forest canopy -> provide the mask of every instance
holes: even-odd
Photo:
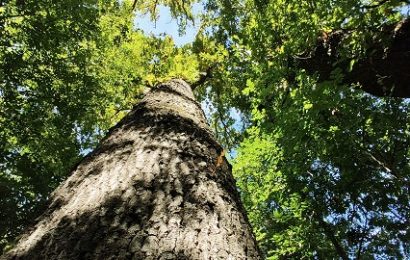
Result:
[[[233,170],[241,196],[260,246],[267,259],[404,259],[410,257],[410,86],[410,2],[405,0],[320,0],[224,1],[220,0],[186,1],[46,0],[0,0],[0,247],[2,251],[11,247],[17,237],[42,211],[52,191],[66,178],[70,171],[141,98],[148,88],[172,78],[181,78],[194,85],[197,99],[208,107],[208,120],[217,137],[230,153]],[[158,18],[160,6],[168,6],[182,34],[189,23],[199,23],[199,31],[192,43],[176,47],[171,36],[154,36],[134,27],[141,14],[147,14],[153,19]],[[193,4],[202,4],[203,12],[197,14],[192,11]]]

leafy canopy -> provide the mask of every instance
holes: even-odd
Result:
[[[183,30],[186,23],[195,18],[191,11],[192,1],[116,1],[112,0],[26,1],[0,1],[0,172],[0,242],[3,249],[40,212],[51,191],[64,179],[69,170],[139,100],[146,88],[173,77],[181,77],[192,83],[197,81],[204,72],[209,72],[207,80],[195,90],[199,100],[208,106],[210,123],[219,139],[231,152],[234,173],[246,208],[262,250],[268,259],[387,258],[409,258],[409,218],[410,102],[406,99],[372,96],[362,91],[360,84],[346,84],[344,79],[356,64],[374,51],[376,40],[378,48],[388,50],[391,42],[379,34],[407,17],[408,1],[392,0],[305,1],[283,0],[263,1],[205,0],[200,29],[194,43],[176,48],[171,37],[153,37],[133,28],[134,13],[149,13],[153,19],[158,16],[158,5],[167,5]],[[320,79],[321,70],[312,73],[299,65],[301,60],[311,58],[319,44],[326,43],[327,55],[338,58],[325,66],[331,76],[325,80]],[[332,41],[333,35],[343,35],[335,45]]]
[[[338,65],[348,62],[351,66],[370,53],[376,39],[387,52],[390,44],[388,39],[377,37],[385,28],[392,27],[407,16],[404,11],[408,3],[403,1],[221,1],[207,1],[209,17],[206,21],[213,32],[212,36],[227,49],[229,55],[216,77],[208,83],[210,88],[217,88],[221,81],[225,84],[218,98],[241,110],[249,129],[243,133],[234,163],[234,171],[246,207],[260,244],[268,259],[377,258],[409,258],[409,179],[410,161],[409,100],[372,96],[360,90],[361,85],[344,83],[345,71]],[[311,57],[322,42],[328,45],[329,57],[334,51],[338,57],[334,64],[327,64],[332,76],[325,82],[318,77],[321,71],[311,74],[298,65],[298,60]],[[343,36],[340,43],[333,45],[330,36],[339,33]]]

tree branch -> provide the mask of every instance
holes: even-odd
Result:
[[[317,218],[325,233],[325,234],[331,241],[334,246],[337,253],[343,260],[349,260],[349,258],[345,250],[336,237],[332,228],[329,223],[325,222],[320,216],[317,216]]]
[[[134,0],[132,7],[132,11],[134,11],[136,7],[137,1],[138,0]]]
[[[208,79],[212,78],[212,71],[216,65],[216,64],[213,65],[207,68],[205,72],[202,72],[201,71],[199,80],[191,84],[191,86],[192,90],[196,89],[199,86],[205,83]]]
[[[371,42],[367,47],[366,56],[356,61],[353,66],[350,66],[350,61],[357,58],[350,56],[342,55],[342,40],[349,36],[350,32],[338,30],[318,39],[315,49],[303,57],[297,56],[293,58],[297,68],[305,69],[309,74],[319,74],[319,81],[323,81],[332,80],[332,73],[335,68],[340,68],[344,76],[342,84],[354,84],[359,83],[364,91],[376,96],[382,96],[399,97],[403,98],[410,97],[410,88],[408,84],[410,80],[410,18],[407,18],[398,23],[387,25],[375,32]]]

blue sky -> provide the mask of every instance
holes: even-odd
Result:
[[[159,36],[164,33],[168,35],[172,36],[176,45],[180,46],[193,41],[199,29],[200,21],[195,22],[194,26],[190,21],[186,27],[186,31],[184,35],[179,35],[178,29],[178,25],[175,19],[171,18],[170,9],[164,6],[159,6],[159,18],[155,21],[151,21],[150,15],[137,15],[135,22],[135,27],[141,29],[148,34],[153,34]],[[202,4],[195,4],[193,7],[193,11],[194,15],[199,13],[203,11]]]

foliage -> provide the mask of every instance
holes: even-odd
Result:
[[[234,172],[239,180],[239,185],[252,222],[258,232],[258,238],[269,256],[273,259],[280,258],[336,258],[343,253],[352,258],[403,257],[409,240],[408,220],[409,216],[409,197],[408,188],[410,140],[409,121],[409,113],[410,107],[408,101],[375,98],[352,89],[338,88],[329,84],[319,85],[313,82],[299,82],[299,88],[291,92],[286,105],[273,113],[274,122],[264,122],[262,127],[254,127],[247,132],[248,136],[242,144],[234,165]],[[337,245],[343,248],[343,252],[336,252]]]
[[[238,156],[234,161],[234,171],[244,202],[262,248],[269,259],[344,258],[404,258],[409,256],[409,162],[409,101],[386,97],[378,98],[362,92],[359,85],[346,86],[342,84],[344,75],[337,62],[343,63],[347,60],[353,67],[355,62],[369,52],[375,34],[403,19],[406,1],[216,1],[207,1],[208,19],[204,19],[216,42],[225,46],[229,53],[216,78],[207,83],[213,93],[221,82],[225,82],[218,99],[239,109],[250,127],[239,140],[243,140],[238,149]],[[331,52],[337,51],[338,59],[333,65],[331,80],[324,82],[298,68],[296,60],[311,56],[319,41],[324,39]],[[339,31],[343,36],[341,43],[333,46],[329,35]],[[389,41],[377,38],[383,48],[388,49]]]
[[[231,151],[234,172],[246,208],[261,247],[268,259],[329,259],[344,258],[385,259],[410,257],[409,247],[410,105],[409,100],[372,96],[361,91],[359,85],[343,85],[344,71],[340,63],[355,65],[357,61],[372,52],[376,39],[379,47],[388,50],[390,41],[374,36],[407,16],[403,10],[410,3],[401,0],[317,1],[274,0],[270,1],[228,1],[210,0],[203,2],[206,12],[200,16],[201,26],[194,43],[176,49],[170,36],[156,38],[133,29],[134,13],[150,13],[152,18],[158,17],[158,5],[167,5],[183,31],[187,22],[194,18],[190,8],[193,1],[116,1],[112,0],[26,1],[0,1],[0,179],[0,233],[2,247],[7,244],[39,213],[50,192],[64,179],[70,168],[88,151],[93,148],[104,133],[129,111],[147,88],[173,77],[181,77],[192,83],[196,82],[203,72],[209,72],[207,80],[195,90],[198,99],[206,105],[211,125],[226,148]],[[297,60],[309,57],[316,50],[318,42],[326,42],[329,51],[337,53],[337,61],[330,65],[331,79],[324,81],[298,67]],[[343,35],[337,45],[333,44],[331,35]]]

